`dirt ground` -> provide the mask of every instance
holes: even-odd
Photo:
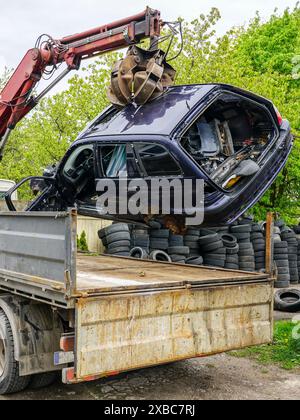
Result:
[[[210,400],[214,399],[221,400],[254,400],[277,399],[300,400],[300,370],[295,372],[289,372],[273,366],[262,366],[251,360],[235,358],[228,355],[219,355],[219,356],[176,363],[160,367],[147,369],[113,378],[92,383],[73,386],[64,386],[58,383],[47,389],[36,391],[27,391],[23,393],[7,397],[0,397],[0,400],[51,400],[55,399],[80,400],[130,400],[134,399],[141,400],[147,399],[158,400]]]

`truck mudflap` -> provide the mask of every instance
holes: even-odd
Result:
[[[65,382],[73,383],[95,379],[123,372],[197,357],[201,357],[260,344],[270,343],[272,339],[272,322],[273,288],[270,281],[238,284],[225,286],[209,286],[157,292],[149,292],[124,295],[101,296],[92,298],[83,298],[76,301],[75,368],[67,372]]]

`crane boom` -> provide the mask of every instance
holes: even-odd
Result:
[[[47,36],[47,40],[28,51],[0,94],[0,157],[2,157],[3,151],[11,132],[19,121],[26,116],[49,91],[71,70],[78,70],[82,60],[114,51],[136,44],[147,38],[155,41],[160,35],[162,25],[159,11],[148,8],[142,13],[93,29],[57,40]],[[45,75],[55,71],[60,63],[66,63],[67,69],[39,95],[34,98],[34,90],[37,84]]]

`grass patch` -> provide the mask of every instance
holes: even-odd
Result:
[[[300,368],[300,338],[295,339],[292,332],[300,333],[300,329],[299,324],[296,324],[290,321],[280,321],[275,323],[274,334],[274,339],[272,344],[248,348],[230,353],[232,356],[239,357],[246,357],[254,359],[263,364],[275,364],[286,370],[290,370]]]

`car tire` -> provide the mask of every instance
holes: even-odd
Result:
[[[221,268],[225,268],[225,261],[209,259],[205,259],[204,257],[204,265],[207,266]]]
[[[242,263],[253,263],[254,261],[254,257],[250,256],[240,256],[239,258],[239,262]]]
[[[209,246],[209,245],[220,242],[220,236],[216,233],[215,233],[205,236],[199,238],[198,243],[201,247]],[[223,247],[223,243],[222,241],[222,245]]]
[[[237,240],[235,236],[228,234],[222,234],[221,236],[221,240],[222,240],[225,247],[228,248],[235,248],[237,245]]]
[[[191,257],[187,259],[185,263],[188,265],[198,266],[202,266],[204,262],[203,257],[199,256],[200,257]]]
[[[204,254],[203,258],[205,259],[214,260],[222,261],[226,261],[226,255],[221,255],[213,253],[208,253],[210,254]]]
[[[157,239],[154,239],[150,241],[150,247],[155,250],[158,250],[167,251],[169,244],[168,240],[162,239],[161,240]]]
[[[217,241],[203,246],[200,248],[204,251],[203,252],[207,253],[215,251],[221,248],[223,248],[223,242],[221,241]]]
[[[121,223],[117,223],[117,224],[112,225],[106,228],[105,229],[106,236],[107,236],[118,233],[122,232],[126,232],[130,233],[129,230],[129,226],[126,224]]]
[[[15,393],[20,392],[26,389],[30,382],[31,377],[29,376],[21,377],[19,374],[19,363],[15,359],[15,347],[11,324],[5,314],[1,309],[0,311],[0,354],[1,360],[0,383],[0,395],[6,395]]]
[[[140,247],[136,247],[132,249],[131,248],[130,254],[129,254],[131,258],[140,259],[147,259],[149,255],[148,254],[146,250]]]
[[[275,294],[274,305],[276,310],[283,312],[295,313],[300,311],[300,290],[294,289],[291,289],[287,290],[277,291]]]
[[[169,246],[184,246],[184,237],[181,235],[171,235],[169,239]]]
[[[231,227],[231,231],[234,235],[237,234],[243,234],[245,233],[250,234],[250,233],[252,230],[252,225],[246,224],[248,225],[243,225],[233,226]]]
[[[239,265],[237,264],[233,264],[229,263],[228,265],[226,262],[225,267],[225,268],[229,270],[233,270],[238,271],[239,269]]]
[[[130,248],[131,244],[132,243],[128,240],[123,240],[125,241],[117,241],[112,243],[108,245],[107,249],[112,251],[116,249],[117,248],[121,247],[125,247]]]
[[[123,232],[119,232],[113,233],[111,234],[106,237],[108,245],[111,244],[115,242],[122,241],[126,240],[131,241],[131,237],[129,232],[127,232],[121,231]]]
[[[185,262],[186,258],[184,256],[180,255],[172,254],[174,255],[170,255],[171,259],[173,263],[182,263],[182,261]]]
[[[168,250],[168,254],[170,255],[175,254],[185,256],[189,256],[190,252],[190,251],[189,247],[185,246],[176,246],[172,247],[169,247]]]
[[[161,229],[157,230],[151,230],[150,235],[151,238],[160,239],[165,239],[169,240],[170,234],[170,230],[166,229]]]
[[[130,247],[118,247],[114,249],[107,250],[107,254],[110,255],[114,255],[119,254],[125,252],[125,253],[127,252],[129,256],[130,251]]]
[[[227,255],[233,255],[238,254],[240,249],[238,243],[236,246],[231,248],[232,247],[227,247],[226,250]]]
[[[158,262],[172,262],[171,257],[166,253],[160,250],[156,250],[152,252],[151,251],[150,258],[151,259]]]

